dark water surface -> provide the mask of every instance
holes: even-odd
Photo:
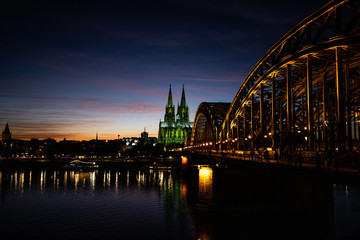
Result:
[[[60,168],[0,169],[0,239],[7,239],[229,239],[261,239],[265,238],[292,239],[360,239],[360,191],[358,186],[339,183],[317,176],[295,173],[287,173],[279,170],[246,168],[240,169],[201,167],[193,166],[186,169],[154,169],[139,167],[124,167],[116,169],[101,169],[93,171],[70,171]]]

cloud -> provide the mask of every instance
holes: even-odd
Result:
[[[123,102],[123,103],[113,100],[97,98],[87,98],[65,97],[42,95],[20,95],[8,94],[0,97],[3,99],[10,99],[9,104],[13,106],[19,111],[21,110],[25,112],[31,108],[32,112],[37,111],[37,113],[41,113],[54,115],[59,114],[64,114],[64,110],[68,110],[67,113],[73,116],[82,117],[88,111],[94,113],[111,113],[115,114],[124,113],[139,113],[143,114],[150,113],[157,113],[162,111],[162,108],[155,104],[136,102]],[[10,107],[5,107],[8,111],[12,111]],[[76,113],[72,112],[71,110],[77,111]],[[19,101],[16,105],[15,100]]]
[[[157,125],[158,119],[163,115],[164,107],[157,104],[137,102],[117,102],[113,100],[106,99],[90,98],[64,97],[43,95],[25,95],[21,96],[9,95],[0,97],[1,100],[7,99],[7,101],[2,101],[3,106],[0,110],[0,122],[9,122],[10,126],[15,138],[23,139],[52,137],[58,140],[63,138],[86,139],[93,138],[94,132],[99,131],[106,135],[116,136],[118,131],[124,134],[131,135],[138,134],[143,127],[150,123],[152,125]],[[152,129],[151,135],[157,134],[157,129]]]
[[[124,114],[142,114],[140,115],[151,113],[161,113],[163,109],[159,107],[159,106],[155,104],[133,103],[120,103],[99,99],[95,99],[90,98],[86,99],[82,99],[77,105],[72,108],[76,110],[88,111],[96,113],[101,113]]]

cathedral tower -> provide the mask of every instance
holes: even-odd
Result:
[[[171,83],[170,85],[168,97],[168,102],[166,106],[165,118],[165,122],[175,122],[175,107],[174,107],[172,98]]]
[[[180,105],[178,105],[177,116],[177,121],[182,122],[189,122],[189,109],[187,105],[186,106],[186,102],[184,86],[183,84],[182,92],[181,101]]]

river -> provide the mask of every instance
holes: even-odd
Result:
[[[288,172],[278,169],[247,167],[231,168],[199,165],[201,166],[186,166],[169,169],[161,169],[138,166],[124,166],[116,168],[102,168],[90,171],[74,171],[61,168],[0,168],[0,238],[5,239],[229,239],[258,239],[262,238],[291,239],[360,239],[358,228],[360,221],[360,186],[305,173]]]

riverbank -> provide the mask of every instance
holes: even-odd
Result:
[[[99,158],[81,159],[81,161],[87,161],[96,162],[97,165],[99,165],[99,168],[112,168],[126,166],[170,166],[174,165],[181,164],[181,156],[177,155],[171,155],[173,156],[153,157],[146,157],[142,156],[110,159]],[[16,168],[20,168],[24,169],[31,168],[57,168],[62,167],[66,165],[71,161],[79,159],[0,159],[0,169]]]
[[[293,174],[302,174],[322,177],[329,179],[357,182],[360,180],[360,170],[355,168],[343,167],[317,167],[315,163],[309,162],[301,162],[277,160],[271,159],[267,161],[256,159],[252,160],[248,158],[244,158],[233,156],[227,156],[207,155],[195,153],[188,153],[176,152],[175,154],[159,157],[146,157],[142,156],[111,159],[80,159],[83,161],[94,161],[98,165],[100,169],[107,169],[127,167],[154,167],[152,168],[161,167],[176,168],[181,166],[182,162],[181,156],[187,154],[187,165],[208,165],[225,169],[262,169],[266,171],[276,171],[280,173]],[[56,169],[64,166],[74,159],[0,159],[0,169],[19,169],[42,168]]]

